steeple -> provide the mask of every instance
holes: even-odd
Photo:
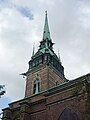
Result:
[[[43,34],[43,40],[47,40],[45,39],[51,40],[49,28],[48,22],[47,11],[45,11],[45,21]]]
[[[53,49],[53,46],[54,42],[53,44],[50,36],[49,26],[48,23],[47,10],[45,13],[45,21],[43,33],[43,38],[41,42],[40,43],[40,50],[39,48],[40,52],[44,53],[48,52],[46,53],[49,53],[53,55],[54,53]]]
[[[34,47],[33,45],[33,50],[31,60],[29,62],[29,71],[28,72],[34,69],[35,68],[39,67],[41,64],[48,64],[49,65],[50,64],[51,65],[59,71],[62,76],[64,76],[64,69],[62,65],[61,66],[60,56],[58,52],[58,56],[56,55],[53,49],[53,46],[54,44],[51,39],[50,34],[48,22],[47,11],[45,13],[45,21],[43,33],[43,38],[41,42],[40,40],[40,43],[38,51],[35,53],[34,51]]]

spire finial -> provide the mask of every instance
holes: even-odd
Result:
[[[46,16],[47,14],[47,9],[45,12]]]

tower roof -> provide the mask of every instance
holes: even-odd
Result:
[[[43,34],[43,40],[47,40],[45,39],[51,40],[49,28],[48,22],[47,11],[45,11],[46,15],[45,13],[45,21]]]

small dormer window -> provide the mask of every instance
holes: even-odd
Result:
[[[38,78],[34,81],[33,86],[33,94],[38,94],[40,91],[40,82]]]

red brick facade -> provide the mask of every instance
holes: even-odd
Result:
[[[77,114],[80,119],[81,120],[89,120],[90,114],[87,114],[86,111],[86,106],[87,94],[88,94],[87,90],[88,86],[86,82],[86,76],[84,76],[75,80],[64,83],[53,88],[49,89],[48,90],[43,92],[36,95],[31,96],[16,102],[10,104],[9,106],[10,107],[3,110],[4,111],[3,120],[8,120],[12,119],[9,117],[16,116],[14,115],[18,112],[16,111],[21,111],[20,115],[19,113],[20,120],[58,120],[59,117],[62,112],[65,108],[69,108],[73,110]],[[78,84],[80,88],[78,91]],[[88,76],[90,76],[89,74]],[[83,82],[80,82],[81,81]]]

